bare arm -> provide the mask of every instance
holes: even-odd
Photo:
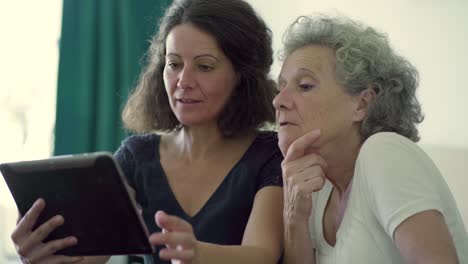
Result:
[[[315,264],[315,249],[313,249],[313,243],[310,236],[308,224],[307,222],[303,222],[305,223],[287,224],[285,226],[285,243],[283,264],[298,264],[300,263]]]
[[[244,233],[243,241],[241,246],[222,246],[205,243],[200,243],[200,263],[220,263],[220,261],[227,264],[232,263],[277,263],[282,250],[283,230],[282,213],[283,191],[281,187],[263,187],[256,195],[252,211]]]
[[[283,214],[285,230],[284,241],[285,244],[283,264],[298,264],[300,263],[315,264],[315,250],[309,230],[308,220],[312,212],[312,193],[322,189],[324,184],[325,172],[327,165],[321,156],[313,153],[308,153],[307,148],[313,145],[320,135],[320,131],[311,131],[293,142],[288,149],[285,158],[282,163],[282,170],[284,189],[284,210]]]
[[[413,264],[417,264],[421,263],[428,264],[437,264],[435,263],[446,264],[459,263],[455,247],[451,236],[442,214],[435,210],[431,210],[418,213],[410,217],[401,223],[396,229],[394,233],[394,241],[406,263]]]
[[[156,233],[150,236],[150,241],[155,245],[167,245],[166,249],[161,250],[160,257],[167,260],[172,259],[182,260],[182,263],[201,263],[205,264],[216,263],[236,264],[241,263],[269,263],[273,264],[277,263],[281,253],[283,236],[282,211],[283,192],[281,187],[265,187],[258,191],[255,198],[252,211],[244,234],[242,244],[238,246],[224,246],[201,242],[197,241],[193,234],[192,226],[182,219],[159,212],[156,215],[157,224],[170,232]]]

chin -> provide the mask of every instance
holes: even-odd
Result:
[[[200,118],[191,116],[187,116],[179,115],[180,116],[176,116],[179,122],[184,126],[196,126],[202,124],[204,120]]]
[[[288,137],[279,135],[279,138],[278,145],[283,155],[283,157],[286,157],[287,151],[294,140]]]

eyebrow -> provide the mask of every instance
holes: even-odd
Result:
[[[172,56],[180,57],[181,56],[175,53],[167,53],[165,56],[165,57]]]
[[[210,57],[216,60],[216,61],[220,61],[219,60],[216,56],[209,54],[202,54],[198,55],[194,57],[195,59],[203,57]]]
[[[311,75],[312,78],[316,80],[318,80],[317,76],[315,72],[307,68],[302,67],[298,69],[295,74],[297,75],[302,74],[306,74]],[[277,82],[279,84],[285,80],[281,77],[281,73],[278,77]]]
[[[210,57],[216,60],[216,61],[220,61],[219,60],[216,56],[209,54],[199,54],[201,55],[197,55],[193,58],[196,59],[203,57]],[[180,58],[181,56],[176,53],[169,53],[164,56],[166,57],[171,56],[175,56]]]
[[[299,68],[297,72],[300,73],[306,73],[312,75],[315,79],[316,77],[316,73],[313,71],[307,68]]]

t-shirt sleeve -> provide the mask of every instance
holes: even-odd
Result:
[[[271,186],[278,186],[282,187],[283,183],[282,180],[282,176],[281,163],[283,159],[281,152],[276,152],[278,153],[273,154],[266,162],[261,170],[260,170],[258,190],[259,190],[264,187]]]
[[[364,189],[367,195],[371,208],[388,235],[393,239],[395,229],[407,218],[420,212],[428,210],[436,210],[444,214],[438,186],[442,178],[438,170],[430,159],[416,144],[405,138],[393,133],[384,133],[375,135],[366,141],[359,154],[357,166],[364,179]]]
[[[116,160],[119,164],[122,170],[129,185],[135,190],[136,190],[136,186],[134,177],[135,165],[135,161],[133,156],[128,146],[127,147],[128,141],[129,140],[124,140],[121,145],[114,154],[114,156]]]

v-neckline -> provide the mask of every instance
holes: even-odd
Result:
[[[212,202],[215,198],[214,197],[218,196],[221,190],[225,188],[226,183],[240,163],[244,161],[248,153],[251,152],[252,147],[256,142],[260,134],[257,134],[254,139],[238,161],[234,164],[214,191],[196,213],[190,216],[184,209],[179,202],[169,182],[169,180],[160,160],[160,144],[161,136],[157,135],[156,146],[156,161],[161,169],[162,174],[163,184],[167,186],[170,197],[176,205],[177,209],[183,214],[183,218],[188,220],[191,222],[195,221],[198,217]]]
[[[326,190],[326,201],[321,209],[320,207],[321,213],[319,219],[319,227],[321,230],[320,234],[320,238],[325,246],[325,252],[331,251],[335,249],[339,241],[341,231],[347,225],[348,219],[350,214],[348,209],[350,208],[353,191],[353,188],[351,188],[348,195],[348,199],[346,208],[343,214],[343,219],[342,217],[341,223],[337,229],[335,236],[335,245],[330,244],[325,237],[324,227],[324,221],[325,211],[328,204],[331,198],[334,187],[331,182],[327,181],[329,185],[328,190]],[[354,178],[353,178],[350,184],[353,184]]]

